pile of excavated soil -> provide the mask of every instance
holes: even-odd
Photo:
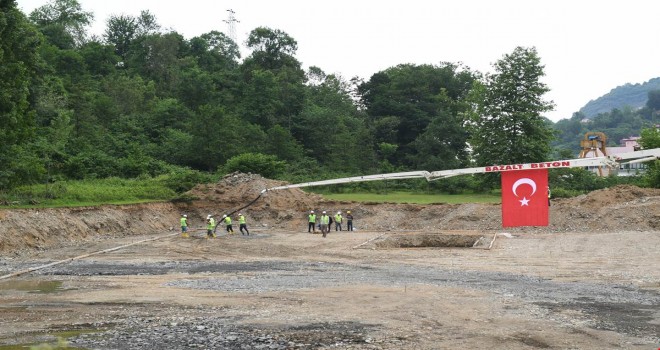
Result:
[[[307,215],[311,209],[319,213],[324,210],[330,213],[352,211],[356,231],[378,231],[387,232],[411,230],[425,232],[437,232],[449,230],[474,231],[479,232],[496,231],[540,233],[551,232],[591,232],[652,231],[660,229],[660,189],[649,189],[626,185],[596,191],[574,198],[553,200],[550,210],[550,224],[546,227],[501,228],[501,208],[499,204],[434,204],[430,205],[343,202],[326,200],[320,195],[307,193],[299,188],[269,191],[262,194],[263,190],[286,184],[285,182],[266,179],[258,175],[235,173],[226,176],[217,183],[198,185],[187,194],[196,199],[189,203],[164,203],[76,208],[0,210],[0,253],[20,253],[110,236],[160,233],[179,230],[178,223],[181,214],[188,214],[191,227],[195,230],[203,230],[205,215],[212,214],[218,218],[225,214],[237,215],[239,210],[245,215],[251,229],[307,232]]]
[[[267,179],[255,174],[233,173],[225,176],[219,183],[198,185],[187,193],[190,197],[197,198],[203,202],[219,204],[228,212],[239,209],[259,197],[249,209],[284,208],[305,211],[315,207],[317,203],[323,201],[323,197],[318,195],[306,193],[298,188],[291,189],[262,192],[267,189],[288,184],[286,182]]]
[[[551,209],[551,225],[567,231],[582,230],[582,231],[595,230],[615,231],[624,230],[630,231],[634,230],[643,231],[660,229],[660,189],[642,188],[630,185],[620,185],[609,188],[594,191],[587,194],[572,198],[554,200]]]

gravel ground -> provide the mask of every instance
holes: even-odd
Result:
[[[404,264],[361,265],[321,262],[276,261],[226,262],[165,262],[133,264],[87,260],[41,270],[39,274],[46,276],[73,277],[90,276],[168,275],[177,274],[184,277],[166,283],[164,287],[196,289],[234,293],[264,294],[268,293],[342,287],[359,284],[406,288],[421,285],[448,287],[490,292],[500,298],[520,299],[529,306],[527,311],[541,317],[569,324],[575,320],[561,320],[567,310],[581,314],[582,320],[592,328],[617,332],[644,339],[651,343],[660,343],[660,325],[652,323],[654,315],[660,314],[660,295],[655,292],[624,285],[577,282],[558,282],[538,277],[510,273],[475,271],[441,268],[425,268]],[[254,349],[274,349],[351,348],[369,349],[406,348],[406,340],[398,337],[371,339],[368,334],[380,325],[354,322],[323,322],[301,325],[282,324],[278,326],[245,323],[236,316],[223,317],[223,308],[183,308],[179,306],[161,309],[166,317],[135,316],[113,322],[107,331],[81,335],[68,339],[71,346],[98,349],[141,349],[148,348],[187,349],[191,348]],[[21,269],[33,267],[26,264],[18,266],[5,262],[4,268]],[[101,329],[109,325],[97,324],[93,327]]]

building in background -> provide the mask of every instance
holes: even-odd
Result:
[[[642,148],[637,141],[641,138],[638,136],[632,136],[620,140],[620,146],[616,147],[607,147],[608,155],[615,155],[623,153],[631,152],[640,150]],[[621,164],[617,172],[617,176],[627,176],[636,175],[645,171],[647,166],[643,163],[634,163],[632,164]]]
[[[607,147],[607,138],[605,134],[601,132],[588,132],[580,142],[582,150],[578,158],[585,158],[609,156],[615,156],[619,154],[641,150],[641,147],[638,142],[640,136],[633,136],[620,140],[620,146],[612,147]],[[622,176],[627,176],[636,175],[644,172],[647,166],[643,163],[635,163],[631,164],[621,164],[618,169],[610,169],[606,167],[596,166],[587,167],[588,170],[593,172],[600,176],[607,176],[611,175]]]

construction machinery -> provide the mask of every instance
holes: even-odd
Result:
[[[581,151],[578,158],[587,158],[591,157],[608,156],[606,147],[607,139],[605,134],[601,132],[587,132],[582,140],[580,141]],[[609,174],[609,169],[604,169],[604,167],[599,165],[590,169],[591,170],[596,170],[601,177]]]

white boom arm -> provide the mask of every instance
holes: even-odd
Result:
[[[503,165],[497,165],[482,167],[436,171],[432,172],[424,171],[419,171],[392,173],[351,177],[334,179],[280,186],[264,189],[261,193],[269,191],[284,189],[317,186],[357,182],[419,178],[425,178],[429,181],[460,175],[483,173],[537,169],[554,168],[569,168],[593,166],[605,166],[613,168],[620,164],[645,162],[653,160],[660,159],[660,148],[624,153],[611,156],[552,161],[546,162]]]

